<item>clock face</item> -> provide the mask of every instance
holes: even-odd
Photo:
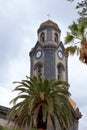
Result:
[[[36,53],[36,58],[40,58],[42,54],[42,51],[40,50],[39,49]]]
[[[58,51],[58,56],[61,60],[63,58],[63,54],[62,51]]]

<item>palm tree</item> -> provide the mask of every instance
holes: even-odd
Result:
[[[87,20],[80,20],[82,21],[78,23],[74,22],[73,23],[70,27],[69,25],[69,28],[70,32],[68,32],[65,38],[65,45],[68,45],[66,49],[66,53],[69,54],[74,55],[72,54],[77,53],[77,56],[79,53],[79,58],[83,63],[87,64]]]
[[[62,130],[66,130],[72,123],[71,111],[69,101],[68,103],[68,98],[70,95],[70,94],[66,88],[70,87],[69,86],[69,84],[63,81],[59,81],[55,79],[43,79],[39,76],[35,77],[30,77],[32,78],[27,77],[27,79],[20,82],[15,82],[13,83],[17,83],[17,87],[13,90],[15,91],[19,91],[19,92],[18,96],[13,99],[10,103],[13,103],[13,107],[10,110],[8,114],[8,117],[9,121],[10,121],[15,118],[15,125],[18,125],[23,128],[24,127],[26,126],[30,128],[30,130],[31,130],[32,127],[40,130],[44,130],[48,128],[50,125],[50,121],[53,126],[54,130],[56,130],[55,117],[57,118],[59,123]],[[16,119],[15,117],[16,115]]]
[[[8,126],[2,126],[2,128],[0,130],[23,130],[17,127],[16,128]]]

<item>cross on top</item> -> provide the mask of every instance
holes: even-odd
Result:
[[[50,19],[51,15],[49,14],[47,14],[48,19]]]

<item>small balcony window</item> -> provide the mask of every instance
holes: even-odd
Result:
[[[54,41],[57,42],[58,42],[58,34],[56,32],[54,35]]]
[[[43,31],[40,36],[40,41],[43,42],[45,41],[45,33]]]

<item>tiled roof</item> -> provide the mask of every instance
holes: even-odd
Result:
[[[57,24],[51,20],[48,20],[44,22],[40,25],[40,29],[41,28],[45,26],[52,26],[58,29],[59,28]]]

